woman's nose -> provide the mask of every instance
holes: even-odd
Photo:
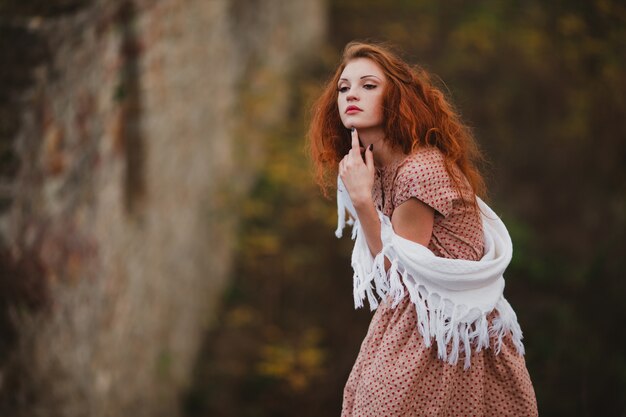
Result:
[[[352,91],[354,90],[350,90],[347,95],[346,99],[348,100],[346,101],[351,101],[358,100],[358,99],[357,95]]]

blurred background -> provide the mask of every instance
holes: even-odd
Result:
[[[311,105],[337,64],[344,44],[353,39],[385,41],[397,46],[407,60],[431,71],[475,134],[489,162],[485,169],[491,205],[509,227],[515,248],[504,294],[516,311],[525,336],[526,359],[542,416],[626,416],[626,305],[626,123],[626,5],[615,0],[566,1],[304,0],[52,0],[0,0],[0,414],[10,416],[331,416],[340,414],[342,391],[373,313],[353,309],[349,239],[335,239],[336,209],[332,197],[324,198],[314,183],[304,146]]]

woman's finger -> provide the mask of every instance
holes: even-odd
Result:
[[[352,142],[352,149],[358,151],[359,147],[360,147],[357,129],[353,127],[352,130],[351,134]]]
[[[347,156],[353,161],[359,161],[357,160],[363,161],[363,149],[362,147],[358,147],[356,148],[352,148],[349,152]]]
[[[370,172],[374,172],[375,168],[374,166],[373,149],[373,145],[370,145],[365,152],[365,163],[367,167]]]
[[[345,172],[345,171],[347,168],[349,163],[350,155],[348,154],[346,154],[339,164],[339,168]]]

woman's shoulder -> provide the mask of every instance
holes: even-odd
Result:
[[[443,181],[448,177],[445,162],[445,157],[441,151],[435,147],[421,147],[405,157],[403,161],[399,164],[396,175],[396,182],[410,179]]]
[[[394,181],[393,203],[395,208],[409,198],[414,197],[429,205],[445,216],[449,214],[452,208],[452,203],[457,197],[456,190],[446,168],[445,158],[442,152],[434,147],[424,147],[418,149],[406,157],[398,167]]]

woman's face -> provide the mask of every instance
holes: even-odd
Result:
[[[383,72],[375,62],[367,58],[357,58],[348,62],[341,74],[338,83],[338,93],[337,100],[341,121],[346,128],[354,127],[358,129],[375,128],[382,128],[383,118],[383,92],[387,81]]]

